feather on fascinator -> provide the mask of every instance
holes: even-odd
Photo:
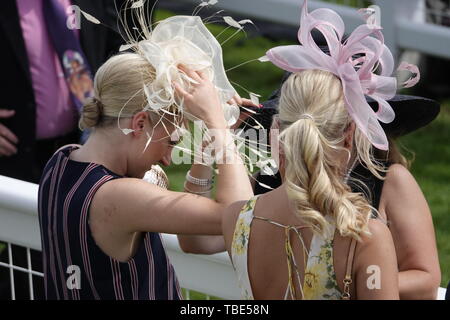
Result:
[[[136,94],[145,94],[147,104],[142,110],[157,114],[161,120],[166,115],[181,115],[181,117],[176,117],[174,125],[182,135],[186,134],[184,119],[193,121],[197,119],[186,111],[183,106],[183,101],[176,96],[172,83],[176,82],[185,90],[189,92],[191,86],[197,82],[179,69],[178,65],[183,65],[194,71],[202,71],[216,87],[222,107],[225,120],[230,127],[236,123],[241,115],[239,106],[227,103],[237,94],[227,77],[223,62],[222,46],[215,37],[208,29],[200,17],[193,14],[200,12],[202,8],[215,5],[218,0],[202,1],[191,16],[173,16],[158,22],[154,28],[147,15],[146,0],[126,0],[125,5],[125,15],[121,20],[126,36],[127,43],[121,47],[120,51],[132,50],[148,61],[156,73],[151,82],[143,83],[142,91]],[[242,31],[244,24],[252,23],[251,20],[236,21],[230,17],[223,17],[223,21],[230,26],[238,29],[235,34]],[[202,131],[206,140],[210,137],[208,129],[203,125]],[[122,129],[118,120],[118,126],[125,135],[133,131],[126,128]],[[147,134],[147,143],[145,149],[150,145],[153,134]],[[187,148],[175,147],[186,153],[191,153]],[[242,141],[238,134],[233,134],[235,141]],[[132,17],[131,21],[126,20],[127,15]],[[202,153],[201,158],[207,158],[206,154]],[[211,18],[217,15],[220,11],[214,14]],[[194,153],[199,151],[194,147]]]
[[[138,52],[154,67],[156,74],[154,81],[148,84],[144,84],[144,90],[149,104],[143,110],[153,110],[158,111],[177,104],[182,112],[182,104],[176,101],[174,90],[172,86],[172,81],[179,83],[187,89],[195,81],[180,71],[177,66],[181,64],[195,71],[203,71],[217,88],[228,125],[233,125],[239,117],[239,107],[226,103],[237,93],[227,78],[223,64],[221,45],[206,27],[199,16],[175,16],[161,21],[149,35],[148,39],[141,41],[137,44]]]
[[[384,38],[380,26],[367,23],[356,28],[343,43],[345,28],[343,20],[335,11],[325,8],[317,9],[308,14],[308,1],[305,0],[302,8],[300,26],[298,37],[301,45],[280,46],[270,49],[260,61],[268,60],[283,70],[294,72],[315,69],[331,72],[341,80],[343,88],[345,103],[349,114],[355,122],[357,126],[375,147],[382,150],[388,150],[388,140],[384,131],[379,122],[390,123],[395,119],[395,113],[387,101],[394,97],[398,88],[397,79],[392,76],[394,69],[394,59],[392,53],[384,43]],[[397,70],[402,71],[408,71],[415,75],[401,85],[404,87],[412,87],[420,80],[420,73],[417,67],[403,62]],[[318,30],[326,40],[329,50],[329,54],[324,53],[313,39],[312,34],[313,29]],[[378,103],[378,111],[374,111],[367,102],[365,96],[370,97]],[[378,69],[380,70],[379,74],[374,73]]]

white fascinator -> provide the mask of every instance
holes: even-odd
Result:
[[[228,125],[233,125],[239,117],[239,108],[235,105],[231,105],[227,103],[237,93],[228,80],[223,64],[222,49],[220,44],[203,23],[200,17],[194,16],[175,16],[161,21],[150,34],[148,39],[137,42],[137,51],[155,68],[156,76],[152,82],[144,85],[144,89],[148,102],[147,110],[159,110],[167,108],[175,104],[182,110],[183,106],[177,101],[172,85],[172,81],[182,84],[187,89],[195,81],[179,70],[178,65],[182,64],[195,71],[203,71],[215,85],[218,91]],[[194,120],[189,115],[185,114],[190,120]]]

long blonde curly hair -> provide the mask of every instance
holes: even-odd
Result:
[[[369,235],[368,222],[373,209],[361,193],[352,193],[344,178],[342,165],[336,160],[339,152],[348,151],[350,160],[350,151],[342,147],[346,130],[352,122],[345,106],[341,82],[337,77],[328,72],[317,70],[309,70],[292,74],[282,87],[279,108],[280,141],[286,160],[284,179],[288,195],[294,206],[296,215],[306,224],[312,227],[315,232],[322,233],[326,230],[327,221],[324,215],[329,215],[336,224],[336,228],[342,236],[350,236],[360,241],[362,234]],[[354,146],[353,151],[357,161],[362,162],[375,176],[382,177],[377,173],[383,169],[374,159],[370,142],[356,128],[354,139]]]

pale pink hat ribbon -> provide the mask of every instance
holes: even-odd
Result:
[[[395,113],[387,101],[394,97],[398,89],[396,77],[392,76],[394,69],[394,59],[390,50],[384,43],[384,38],[380,26],[365,24],[361,25],[354,30],[343,44],[342,40],[345,30],[344,22],[336,12],[326,8],[318,9],[308,13],[308,1],[305,0],[302,8],[300,28],[297,36],[301,45],[280,46],[270,49],[266,54],[267,58],[274,64],[282,69],[292,72],[315,69],[331,72],[341,79],[343,88],[346,106],[350,115],[358,127],[375,147],[382,150],[388,150],[388,141],[385,133],[379,122],[389,123],[395,119]],[[404,83],[402,87],[411,87],[419,81],[420,73],[417,67],[403,62],[398,70],[408,71],[415,75]],[[314,28],[323,34],[331,54],[324,53],[315,42],[311,33]],[[378,102],[379,107],[375,113],[365,99],[366,95]],[[375,69],[380,70],[379,74],[375,74]]]

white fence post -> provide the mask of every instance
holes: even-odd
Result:
[[[425,0],[372,0],[373,4],[378,5],[381,9],[381,19],[384,30],[386,43],[391,49],[397,61],[400,49],[413,50],[426,54],[450,59],[450,28],[425,22],[426,12]],[[292,26],[299,26],[299,18],[301,0],[220,0],[213,10],[225,9],[227,14],[236,13],[249,18],[255,18]],[[362,19],[355,8],[334,2],[314,1],[309,4],[310,11],[319,8],[329,8],[337,12],[345,21],[347,34],[362,23]],[[182,2],[191,4],[193,9],[201,0],[178,0]],[[418,64],[417,58],[415,59],[402,57],[402,59],[414,64]]]
[[[374,0],[373,3],[381,8],[381,25],[383,28],[383,34],[385,39],[385,43],[390,49],[396,62],[399,59],[398,54],[399,50],[397,45],[396,26],[396,19],[398,19],[397,8],[397,1],[387,0]],[[417,0],[407,0],[412,2]]]
[[[402,22],[407,23],[424,24],[426,21],[426,11],[425,0],[373,0],[374,3],[381,8],[381,23],[386,44],[390,49],[397,63],[399,60],[418,65],[420,64],[421,53],[415,51],[409,51],[401,52],[399,28],[399,23]],[[407,79],[400,79],[401,82]]]
[[[425,23],[425,16],[426,9],[424,0],[374,0],[373,3],[381,8],[381,24],[384,30],[383,32],[386,44],[391,50],[396,60],[399,59],[399,44],[398,21],[408,21],[412,23]]]

